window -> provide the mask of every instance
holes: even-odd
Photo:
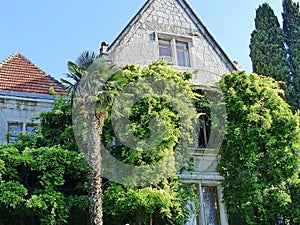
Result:
[[[184,225],[198,225],[198,220],[199,222],[198,216],[196,211],[196,207],[194,202],[190,201],[189,201],[185,207],[189,210],[190,213],[188,217],[184,218]]]
[[[8,142],[12,142],[18,139],[18,136],[21,131],[22,133],[23,128],[23,124],[21,123],[8,123],[8,131],[9,133],[8,138]]]
[[[185,207],[189,212],[189,216],[184,218],[184,225],[199,225],[200,220],[199,215],[198,207],[196,206],[194,201],[188,201]],[[199,196],[199,185],[195,183],[193,184],[189,184],[188,186],[193,189],[193,191],[196,197],[197,196]],[[199,199],[198,197],[196,198]]]
[[[162,38],[158,38],[159,53],[159,57],[163,60],[167,62],[169,64],[171,64],[184,67],[190,67],[189,45],[188,41],[179,40],[174,37],[166,37]]]
[[[177,58],[178,66],[189,67],[190,65],[189,60],[188,47],[188,43],[180,42],[176,42],[176,48]]]
[[[29,123],[31,124],[26,124],[26,133],[33,133],[35,130],[37,126],[36,124],[33,124]]]
[[[168,57],[172,57],[172,54],[171,41],[165,40],[159,40],[159,55],[162,57],[166,56]]]
[[[220,212],[219,202],[218,187],[216,186],[203,186],[199,183],[194,190],[195,197],[196,195],[199,200],[199,203],[198,208],[192,201],[188,201],[187,205],[184,207],[190,212],[188,217],[184,218],[184,225],[221,225],[221,221]],[[186,184],[188,185],[192,185],[197,184],[195,183],[193,184]]]
[[[16,141],[18,138],[20,132],[27,133],[33,133],[37,126],[37,124],[30,123],[14,122],[8,122],[8,134],[7,139],[8,143],[11,142]]]
[[[211,114],[210,104],[207,98],[207,96],[212,96],[212,92],[211,94],[209,90],[202,89],[201,87],[196,87],[195,85],[194,89],[194,93],[195,92],[201,96],[202,96],[201,103],[197,103],[195,104],[197,112],[200,116],[199,117],[198,144],[197,148],[210,148],[212,147],[208,145],[209,143],[211,132],[212,127]]]
[[[215,187],[202,187],[202,195],[203,201],[202,203],[204,215],[203,216],[203,220],[205,225],[220,225],[220,217],[219,212],[218,197],[217,188]]]
[[[201,148],[207,148],[208,146],[210,136],[211,128],[211,123],[210,116],[207,112],[203,112],[206,114],[200,116],[200,126],[198,140],[198,147]],[[203,113],[202,111],[201,113]]]

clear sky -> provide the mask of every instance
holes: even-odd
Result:
[[[112,42],[147,0],[112,0],[108,1],[100,0],[26,0],[17,0],[13,1],[1,1],[0,16],[0,26],[1,30],[0,37],[0,62],[16,52],[21,53],[45,71],[56,78],[63,78],[67,72],[67,63],[69,60],[74,61],[83,50],[90,50],[98,52],[102,41]],[[249,56],[249,48],[250,34],[254,28],[255,11],[259,5],[265,2],[269,3],[281,22],[282,0],[277,0],[187,0],[201,20],[230,58],[239,62],[241,68],[249,73],[251,72],[251,64]]]

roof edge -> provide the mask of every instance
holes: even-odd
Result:
[[[186,12],[190,17],[190,18],[195,24],[199,31],[203,33],[204,37],[206,38],[208,42],[212,44],[212,46],[216,46],[217,48],[216,50],[214,47],[214,49],[218,55],[222,58],[226,59],[230,64],[232,71],[237,70],[239,69],[236,66],[223,49],[218,43],[211,33],[210,33],[208,29],[203,23],[200,19],[198,15],[196,14],[192,8],[188,3],[186,0],[177,0],[182,7],[183,7]]]
[[[15,56],[20,55],[22,54],[16,52],[12,54],[1,62],[0,63],[0,67],[2,67],[14,58]]]
[[[7,58],[1,62],[0,63],[0,68],[4,66],[8,63],[13,59],[18,56],[22,57],[25,61],[35,67],[39,70],[46,76],[47,76],[54,82],[59,86],[61,87],[63,93],[64,89],[64,88],[63,84],[56,79],[52,76],[37,65],[25,56],[22,54],[18,52],[16,52],[12,54]]]
[[[198,16],[191,7],[186,0],[176,0],[181,6],[195,24],[198,29],[212,46],[217,46],[213,48],[218,55],[222,58],[227,66],[227,67],[231,69],[231,71],[238,70],[239,70],[233,62],[218,43],[216,40],[203,23]],[[154,0],[147,0],[147,1],[142,7],[135,15],[125,27],[119,34],[113,42],[109,45],[107,50],[109,55],[109,52],[113,50],[115,46],[120,40],[120,39],[136,21],[139,17],[141,13],[147,9]]]
[[[120,37],[122,37],[124,33],[128,30],[131,25],[135,23],[134,22],[138,19],[140,14],[147,9],[150,4],[153,0],[147,0],[143,6],[141,8],[134,16],[129,22],[123,29],[115,39],[112,43],[112,44],[109,45],[107,51],[108,51],[112,50],[115,45],[119,42]]]
[[[37,99],[41,99],[53,101],[55,98],[55,96],[43,94],[29,93],[22,92],[8,91],[4,90],[0,90],[0,96],[9,96],[19,98]]]

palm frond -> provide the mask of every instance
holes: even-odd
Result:
[[[93,51],[87,50],[84,51],[80,54],[76,60],[76,65],[77,63],[78,67],[87,69],[87,67],[91,65],[96,57],[96,55]]]

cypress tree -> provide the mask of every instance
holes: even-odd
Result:
[[[255,26],[255,30],[251,33],[250,48],[250,56],[252,60],[253,70],[254,73],[271,76],[278,81],[286,81],[289,76],[289,71],[288,64],[286,58],[287,53],[284,44],[283,32],[281,30],[279,22],[272,9],[267,3],[263,3],[256,11]]]
[[[300,18],[299,3],[296,3],[291,0],[283,0],[283,28],[284,36],[288,54],[288,58],[292,79],[292,86],[296,94],[294,98],[298,109],[300,108],[300,100],[298,100],[300,93]]]
[[[271,77],[278,81],[282,81],[281,87],[285,92],[285,98],[288,103],[294,107],[296,106],[293,101],[289,68],[287,57],[287,51],[285,47],[284,40],[284,36],[278,20],[272,8],[267,3],[263,3],[256,11],[255,24],[255,30],[251,33],[250,48],[250,55],[252,62],[253,72],[259,74]]]

